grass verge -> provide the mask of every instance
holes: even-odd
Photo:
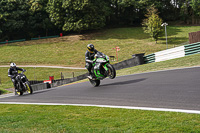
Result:
[[[96,49],[110,56],[116,56],[116,52],[113,48],[117,46],[121,47],[119,52],[118,50],[118,60],[121,61],[131,58],[133,54],[144,53],[149,54],[166,49],[166,41],[165,37],[160,38],[157,44],[149,37],[149,35],[144,33],[141,27],[131,27],[127,28],[118,28],[103,30],[95,33],[84,35],[79,35],[60,37],[59,38],[36,40],[38,42],[32,41],[21,42],[5,45],[1,45],[0,48],[1,57],[0,58],[0,65],[7,65],[11,62],[15,62],[19,65],[55,65],[68,66],[85,67],[85,60],[84,56],[86,51],[87,44],[92,43],[94,44]],[[198,31],[200,28],[200,26],[167,26],[168,36],[168,49],[173,47],[181,45],[180,44],[188,41],[188,33]],[[115,61],[111,63],[116,63]]]
[[[177,113],[171,112],[142,111],[140,110],[116,109],[109,108],[89,107],[66,106],[62,106],[24,105],[8,105],[0,104],[0,131],[8,133],[19,132],[30,132],[28,133],[37,132],[47,133],[54,132],[82,132],[80,133],[89,132],[107,132],[111,133],[118,132],[141,132],[176,132],[200,132],[200,115],[196,114]]]

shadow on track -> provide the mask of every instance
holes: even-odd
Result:
[[[107,86],[116,85],[120,85],[131,84],[143,81],[147,79],[148,78],[142,78],[142,79],[128,80],[129,81],[116,82],[115,83],[100,85],[103,86]]]

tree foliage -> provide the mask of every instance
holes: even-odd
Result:
[[[28,8],[27,1],[25,0],[17,0],[19,1],[13,0],[3,0],[1,1],[0,2],[0,13],[2,17],[3,18],[4,18],[3,22],[1,22],[1,30],[9,37],[11,37],[14,33],[18,33],[22,31],[26,23],[26,17],[28,16],[28,12],[29,6]]]
[[[50,15],[51,20],[60,28],[62,28],[63,31],[76,31],[80,32],[84,30],[95,29],[99,29],[105,26],[106,22],[106,18],[109,14],[109,3],[105,0],[94,0],[96,1],[90,0],[67,0],[63,1],[57,0],[49,0],[48,5],[48,11]]]
[[[158,37],[162,35],[163,31],[163,29],[161,25],[162,23],[162,19],[160,18],[159,17],[157,9],[156,10],[154,6],[153,6],[147,9],[148,13],[144,16],[148,17],[145,19],[144,20],[142,24],[144,26],[143,28],[145,33],[149,33],[150,35],[156,42],[157,44]]]
[[[182,20],[188,24],[200,24],[200,0],[161,0],[157,1],[153,0],[0,0],[0,41],[7,39],[15,39],[24,37],[27,38],[34,37],[40,35],[56,34],[59,32],[78,32],[96,29],[100,29],[106,26],[140,26],[147,12],[147,8],[151,7],[152,4],[154,4],[155,8],[158,9],[159,15],[164,21],[176,21]]]

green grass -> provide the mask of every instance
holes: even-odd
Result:
[[[149,35],[144,33],[141,27],[131,27],[127,28],[119,28],[103,30],[96,33],[85,34],[78,36],[72,37],[74,36],[66,36],[62,38],[57,38],[57,43],[55,37],[53,40],[47,39],[34,41],[30,41],[15,43],[7,45],[2,45],[0,48],[1,57],[0,58],[0,65],[7,65],[11,62],[15,62],[15,63],[24,65],[26,64],[39,65],[37,64],[44,65],[56,65],[69,66],[84,67],[85,63],[84,57],[86,49],[87,44],[92,43],[94,44],[96,49],[108,55],[115,55],[115,50],[113,49],[116,45],[120,47],[120,51],[118,52],[119,60],[120,61],[131,58],[133,54],[141,53],[150,54],[162,50],[166,49],[166,42],[165,37],[160,38],[160,39],[156,45],[155,41],[150,38]],[[168,35],[168,39],[169,49],[180,44],[188,41],[188,33],[191,32],[198,31],[200,28],[200,26],[167,26]]]
[[[200,132],[200,115],[196,114],[177,113],[171,112],[144,111],[139,110],[117,109],[108,108],[90,107],[66,106],[62,106],[24,105],[8,105],[0,104],[0,132],[4,133],[23,132],[27,132],[31,133],[34,132],[43,133],[66,132],[79,132],[83,133],[94,132],[110,132],[108,133],[124,132],[128,133],[137,132],[139,133],[144,132],[148,133],[151,132],[186,132],[184,133],[193,132]]]

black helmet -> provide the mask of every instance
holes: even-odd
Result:
[[[93,44],[89,44],[88,43],[87,48],[90,53],[94,53],[94,45]]]

